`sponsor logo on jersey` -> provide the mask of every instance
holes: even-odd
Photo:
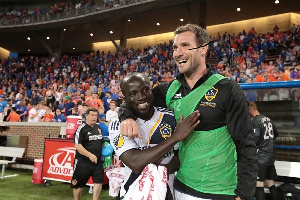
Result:
[[[200,105],[201,106],[205,106],[212,107],[216,107],[216,103],[212,102],[202,102],[201,100]]]
[[[161,123],[159,126],[159,130],[163,138],[165,139],[171,136],[172,132],[172,129],[170,125],[169,124]]]
[[[93,135],[89,136],[89,141],[100,140],[102,139],[102,135]]]
[[[215,98],[218,92],[218,89],[217,89],[213,87],[205,94],[205,99],[210,102],[211,101]]]
[[[174,99],[181,99],[182,97],[180,92],[179,94],[175,94],[174,97]]]
[[[116,148],[121,148],[124,144],[124,140],[122,136],[123,135],[119,135],[113,139],[113,143]]]

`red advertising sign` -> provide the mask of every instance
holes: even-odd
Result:
[[[46,138],[45,143],[44,151],[43,168],[43,174],[42,172],[43,179],[50,180],[60,181],[65,182],[71,182],[71,180],[73,173],[73,167],[76,149],[75,149],[73,140],[61,139],[56,139]],[[93,183],[92,179],[90,178],[87,184],[88,185],[92,185]]]

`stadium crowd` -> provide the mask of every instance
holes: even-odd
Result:
[[[65,54],[60,58],[51,57],[25,56],[17,58],[8,58],[0,61],[0,113],[4,114],[4,121],[49,122],[65,122],[68,115],[76,115],[83,116],[87,107],[93,107],[100,110],[99,120],[110,121],[117,117],[117,111],[124,98],[120,90],[120,82],[124,76],[131,72],[141,72],[147,75],[151,82],[151,88],[162,82],[168,82],[176,78],[178,71],[173,56],[173,41],[153,46],[149,45],[142,49],[131,48],[117,53],[94,51],[89,54],[83,54],[77,57],[71,57]],[[280,81],[290,81],[300,79],[300,27],[294,24],[289,31],[282,32],[276,25],[272,33],[258,34],[253,27],[249,32],[244,30],[238,34],[223,34],[211,39],[206,61],[214,67],[215,72],[220,74],[239,83],[269,82]]]
[[[88,13],[91,13],[113,8],[116,7],[128,5],[132,4],[136,2],[140,2],[143,0],[83,0],[79,1],[65,1],[40,5],[24,6],[14,7],[9,9],[5,8],[5,10],[0,10],[0,25],[4,25],[27,24],[31,23],[47,21],[56,20],[64,18],[74,17],[80,15],[84,15]]]

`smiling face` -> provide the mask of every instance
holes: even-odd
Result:
[[[129,106],[130,110],[132,110],[135,114],[138,117],[145,120],[149,120],[153,115],[154,113],[154,109],[153,105],[154,99],[150,86],[150,83],[148,77],[142,74],[138,73],[133,73],[135,74],[129,74],[131,75],[125,77],[121,85],[122,91],[125,97],[127,105]]]
[[[201,61],[201,57],[200,54],[201,48],[197,49],[190,50],[188,49],[194,48],[198,46],[196,42],[195,35],[192,31],[188,31],[176,35],[174,40],[173,49],[174,50],[173,57],[175,60],[176,64],[178,67],[180,73],[189,76],[194,72],[195,72],[200,65]]]

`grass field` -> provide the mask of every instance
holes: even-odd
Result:
[[[51,186],[45,187],[44,184],[31,184],[32,178],[32,170],[16,169],[6,169],[5,175],[20,174],[15,177],[11,177],[3,179],[0,179],[0,200],[73,200],[73,195],[71,187],[70,189],[70,184],[56,181],[51,181]],[[100,195],[100,200],[114,200],[114,198],[108,195],[108,185],[105,185]],[[81,200],[92,200],[92,194],[89,194],[89,187],[84,187]]]

